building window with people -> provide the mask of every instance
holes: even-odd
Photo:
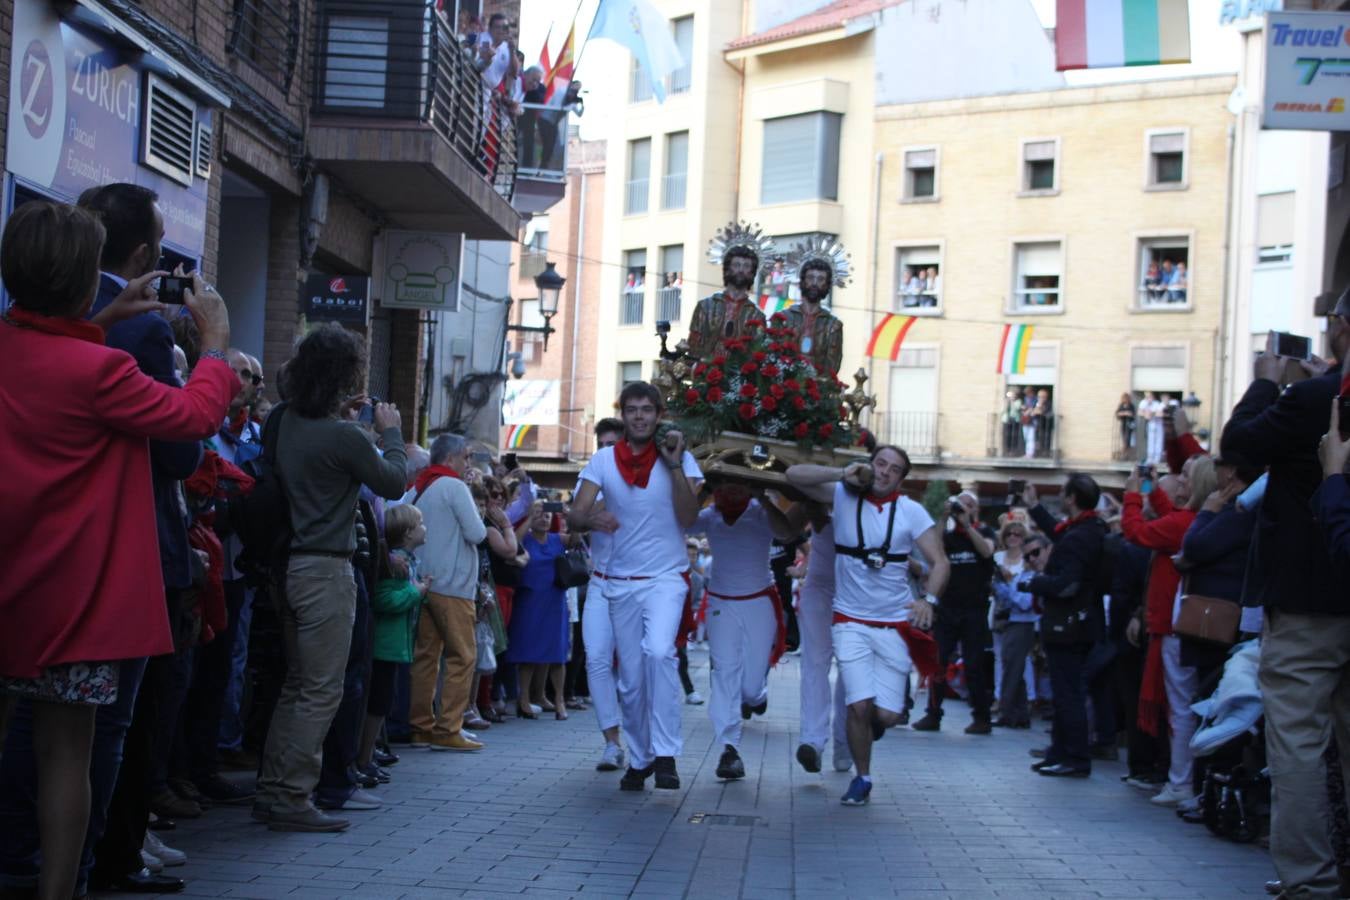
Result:
[[[684,245],[663,246],[660,251],[661,256],[662,278],[658,291],[657,304],[657,321],[676,322],[680,321],[682,312],[681,305],[683,283]]]
[[[909,245],[896,248],[896,267],[895,310],[915,315],[939,315],[942,310],[942,256],[943,246],[936,244]]]
[[[641,325],[644,320],[644,302],[647,255],[646,249],[628,250],[624,253],[625,280],[620,297],[620,325]]]
[[[1190,308],[1190,237],[1171,237],[1145,238],[1138,241],[1138,284],[1136,305],[1138,309],[1159,310]]]
[[[1012,300],[1009,311],[1019,313],[1033,313],[1056,312],[1062,310],[1061,279],[1063,268],[1063,243],[1059,241],[1030,241],[1013,243],[1013,277]]]

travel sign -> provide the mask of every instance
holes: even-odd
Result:
[[[1347,100],[1350,96],[1350,13],[1269,12],[1266,23],[1266,77],[1262,127],[1268,129],[1339,131],[1350,129],[1350,118],[1347,114]]]

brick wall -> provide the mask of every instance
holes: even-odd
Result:
[[[282,196],[272,197],[269,231],[269,249],[263,365],[269,381],[275,384],[275,370],[292,355],[294,343],[298,335],[300,288],[304,273],[299,266],[299,200]]]
[[[395,403],[403,413],[402,427],[405,440],[413,440],[418,429],[423,368],[424,328],[419,323],[420,311],[413,309],[393,309],[391,313],[391,335],[390,346],[391,360],[390,395],[387,399]]]

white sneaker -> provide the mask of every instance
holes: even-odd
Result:
[[[1199,811],[1202,798],[1198,795],[1179,802],[1176,807],[1177,811],[1183,813],[1190,813]]]
[[[704,698],[696,691],[692,691],[686,695],[686,703],[689,705],[703,705],[705,702]]]
[[[626,759],[624,749],[617,744],[607,742],[600,761],[596,767],[596,771],[616,771],[624,768]]]
[[[187,854],[179,850],[167,846],[154,831],[147,830],[143,850],[160,860],[164,867],[177,867],[185,865],[187,861]]]
[[[529,711],[536,716],[542,713],[543,709],[538,705],[531,703],[529,706]]]
[[[152,854],[142,849],[140,854],[142,863],[146,869],[153,873],[157,874],[163,871],[164,865],[162,861]]]
[[[836,772],[847,772],[853,767],[853,761],[850,751],[847,746],[836,741],[833,745],[832,758],[833,756],[833,766]]]
[[[1150,802],[1156,805],[1168,807],[1173,807],[1184,801],[1191,800],[1195,798],[1189,789],[1176,789],[1169,783],[1156,795],[1151,798]]]

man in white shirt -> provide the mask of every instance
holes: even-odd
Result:
[[[831,632],[835,586],[834,568],[836,556],[833,524],[826,510],[814,504],[801,504],[796,509],[804,511],[811,506],[816,506],[806,565],[806,574],[799,593],[797,616],[800,638],[800,741],[795,757],[807,772],[821,772],[821,756],[827,741],[833,736],[833,762],[836,772],[848,771],[852,764],[845,731],[846,712],[842,677],[837,677],[832,692],[830,681],[830,667],[835,658]]]
[[[726,781],[743,778],[746,770],[738,752],[744,720],[767,711],[767,676],[777,648],[780,654],[784,617],[769,561],[773,539],[791,540],[796,533],[780,509],[764,497],[762,489],[755,492],[738,483],[724,483],[714,491],[714,503],[700,512],[691,533],[706,535],[715,558],[708,584],[707,630],[711,662],[711,701],[708,712],[723,751],[715,774]]]
[[[679,431],[672,428],[658,444],[654,436],[665,406],[658,388],[641,381],[626,385],[619,398],[626,438],[594,455],[581,474],[582,483],[568,516],[571,529],[597,531],[610,535],[608,552],[596,556],[594,576],[604,585],[600,592],[609,607],[619,661],[618,686],[624,731],[628,734],[629,766],[620,784],[622,790],[641,791],[648,776],[654,774],[657,789],[679,789],[675,759],[681,752],[681,692],[675,644],[688,588],[684,573],[688,567],[684,531],[696,522],[701,474]],[[604,509],[595,506],[599,493],[604,492]]]
[[[582,612],[582,633],[586,656],[586,673],[592,705],[606,745],[596,771],[617,771],[625,766],[625,754],[620,742],[621,716],[614,674],[615,640],[604,582],[593,571]],[[607,417],[595,425],[597,451],[614,446],[624,437],[623,422]],[[589,546],[592,560],[609,559],[612,553],[611,536],[598,530],[591,533]],[[579,494],[584,483],[579,477],[574,496]],[[597,494],[596,503],[602,503],[604,498]]]
[[[923,507],[900,493],[900,485],[911,467],[907,454],[897,446],[878,446],[868,463],[853,463],[842,471],[833,467],[802,465],[789,468],[787,478],[810,498],[833,506],[836,550],[832,636],[847,705],[847,736],[857,773],[841,801],[844,805],[866,805],[871,791],[870,762],[872,743],[897,721],[903,709],[903,685],[912,666],[905,635],[913,627],[925,629],[932,624],[933,608],[947,583],[949,568],[939,532]],[[931,563],[927,599],[913,598],[905,562],[915,548]]]

